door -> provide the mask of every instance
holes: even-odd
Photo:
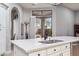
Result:
[[[6,19],[7,21],[6,16],[6,9],[1,7],[0,8],[0,55],[6,51]]]

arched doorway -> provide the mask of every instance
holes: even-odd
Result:
[[[19,12],[17,8],[15,7],[14,7],[11,12],[11,40],[14,40],[16,35],[16,31],[15,24],[17,27],[17,24],[15,22],[18,20],[19,16]]]
[[[18,33],[19,27],[18,29],[19,25],[19,15],[20,17],[18,8],[14,7],[13,7],[11,11],[11,40],[15,40],[17,38],[18,34]],[[13,44],[11,44],[11,49],[13,49]]]

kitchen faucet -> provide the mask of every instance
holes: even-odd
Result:
[[[49,30],[45,29],[44,34],[44,39],[45,41],[48,37],[48,31]],[[47,28],[47,26],[44,27]]]

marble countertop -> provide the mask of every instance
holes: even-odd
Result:
[[[47,44],[39,43],[39,41],[43,41],[43,38],[29,39],[28,40],[24,39],[20,40],[22,39],[18,40],[12,40],[11,42],[15,45],[21,49],[23,49],[26,53],[30,53],[35,51],[38,50],[48,48],[52,46],[55,46],[67,43],[72,42],[79,41],[79,37],[75,37],[67,36],[61,36],[59,37],[53,37],[49,40],[55,40],[53,39],[59,40],[63,40],[63,42],[59,42],[50,44]]]

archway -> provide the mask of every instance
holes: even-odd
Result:
[[[17,39],[18,34],[17,34],[19,29],[18,26],[19,28],[19,23],[18,23],[20,15],[19,12],[18,8],[14,7],[13,7],[11,11],[11,40],[13,40]],[[13,51],[13,44],[11,44],[11,48]]]
[[[19,12],[17,8],[15,7],[14,7],[11,12],[11,40],[14,40],[16,35],[16,29],[15,24],[17,27],[17,24],[15,22],[18,20],[19,16]]]

